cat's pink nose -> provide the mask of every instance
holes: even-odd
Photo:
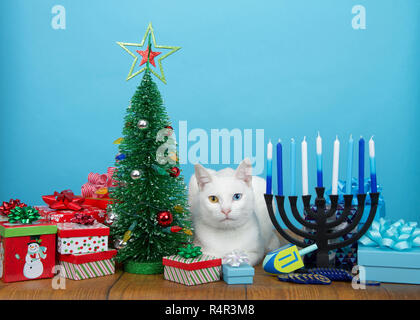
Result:
[[[228,216],[228,215],[231,211],[231,209],[222,209],[221,211],[224,215]]]

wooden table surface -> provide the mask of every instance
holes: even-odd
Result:
[[[66,289],[52,289],[52,279],[36,280],[12,283],[0,283],[0,299],[12,299],[31,300],[35,299],[50,300],[143,300],[157,299],[184,300],[261,300],[281,300],[344,299],[348,300],[387,299],[413,299],[420,300],[420,285],[407,285],[383,283],[379,286],[367,286],[365,290],[354,290],[349,282],[334,282],[330,285],[303,285],[281,282],[274,277],[263,272],[261,266],[257,266],[253,285],[228,285],[222,281],[195,286],[186,286],[172,282],[163,279],[163,275],[142,275],[130,274],[118,269],[115,275],[79,281],[65,279]]]

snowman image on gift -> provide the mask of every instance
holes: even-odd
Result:
[[[42,275],[44,269],[43,264],[41,259],[45,259],[47,255],[46,254],[47,248],[39,245],[43,241],[37,236],[31,236],[30,241],[26,244],[28,245],[27,249],[27,253],[25,259],[25,264],[23,270],[23,274],[26,278],[30,279],[34,279]]]

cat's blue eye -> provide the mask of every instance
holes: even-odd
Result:
[[[233,200],[240,200],[242,196],[242,194],[241,193],[237,193],[233,195]]]

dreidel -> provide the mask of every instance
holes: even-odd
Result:
[[[289,273],[294,271],[304,266],[304,264],[301,257],[306,254],[314,251],[319,248],[314,244],[300,250],[293,244],[288,244],[267,254],[263,262],[263,268],[265,272],[275,275],[282,273]]]

